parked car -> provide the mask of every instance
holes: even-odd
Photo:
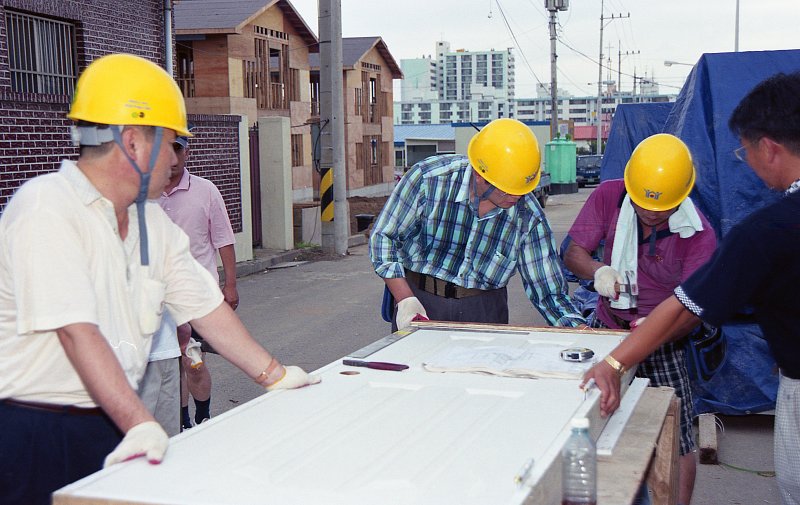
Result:
[[[542,208],[545,208],[548,197],[551,191],[551,178],[549,172],[543,171],[538,184],[534,191],[534,195],[537,200]]]
[[[576,181],[579,187],[583,187],[589,184],[599,184],[600,180],[600,169],[603,156],[601,155],[581,155],[576,157]]]

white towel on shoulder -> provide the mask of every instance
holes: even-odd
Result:
[[[626,195],[623,201],[617,223],[611,261],[611,267],[624,277],[626,282],[638,283],[638,218],[628,195]],[[704,229],[700,218],[695,206],[690,198],[686,198],[669,218],[669,228],[672,233],[676,233],[682,238],[687,238]],[[630,309],[630,297],[628,293],[620,293],[618,300],[610,300],[610,307],[617,309]],[[630,279],[625,277],[626,270],[632,272]]]
[[[669,228],[672,233],[677,233],[682,238],[688,238],[692,236],[696,233],[704,229],[699,215],[694,204],[690,198],[685,198],[676,211],[669,217]]]
[[[629,195],[626,195],[622,203],[618,220],[616,226],[610,266],[621,275],[626,282],[637,283],[638,261],[638,218],[632,205]],[[618,300],[610,300],[611,307],[617,309],[630,309],[630,294],[620,292]],[[625,278],[625,271],[630,271],[634,275],[629,279]]]

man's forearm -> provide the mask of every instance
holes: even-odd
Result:
[[[564,264],[573,274],[582,279],[593,279],[595,271],[604,265],[597,261],[592,257],[590,252],[579,246],[573,241],[569,243],[564,255]]]
[[[272,359],[272,355],[254,339],[227,303],[222,303],[206,316],[191,321],[193,328],[199,333],[226,359],[239,368],[251,378],[256,378],[268,367]]]
[[[387,287],[391,293],[396,303],[406,298],[414,296],[413,292],[409,286],[407,280],[403,276],[398,278],[388,278],[384,279]]]
[[[224,275],[224,282],[225,286],[236,287],[236,262],[235,249],[233,244],[219,248],[218,250],[222,263]]]
[[[665,343],[679,339],[689,333],[701,320],[684,307],[674,294],[662,302],[647,316],[643,323],[635,328],[628,337],[611,353],[616,359],[627,367],[630,367],[641,362],[659,347]]]
[[[117,357],[96,325],[88,323],[77,323],[57,329],[58,336],[68,358],[75,369],[93,400],[97,403],[114,422],[121,431],[126,432],[132,427],[146,421],[155,421],[152,416],[141,402],[136,393],[131,387]]]

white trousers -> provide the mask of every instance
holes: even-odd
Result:
[[[775,468],[778,486],[783,505],[800,505],[800,380],[790,379],[781,374],[776,407],[775,422],[774,450]]]

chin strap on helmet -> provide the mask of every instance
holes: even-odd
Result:
[[[472,200],[472,204],[476,213],[479,209],[479,205],[482,200],[487,200],[490,195],[494,192],[496,188],[490,184],[487,190],[483,194],[479,195],[478,194],[476,178],[476,175],[473,171],[472,176],[471,184],[473,196]]]
[[[122,127],[115,125],[109,126],[112,131],[115,143],[119,146],[125,156],[134,169],[139,174],[140,180],[139,191],[136,200],[140,246],[140,259],[141,265],[145,266],[149,265],[148,241],[145,217],[145,204],[147,197],[151,174],[159,153],[163,135],[163,127],[155,127],[154,139],[148,165],[148,171],[144,172],[140,169],[135,161],[127,152],[124,147],[121,136]]]

